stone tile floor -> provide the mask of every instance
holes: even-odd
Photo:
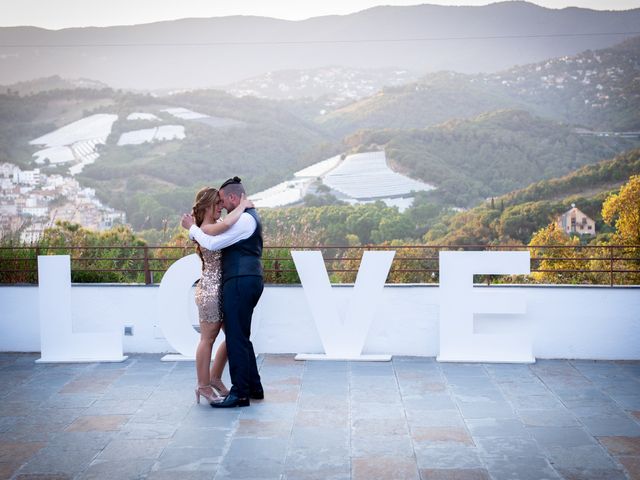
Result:
[[[267,398],[246,408],[218,410],[194,402],[194,364],[160,362],[160,355],[134,355],[120,364],[35,364],[36,354],[0,354],[0,479],[254,479],[523,479],[640,479],[640,362],[540,361],[533,365],[439,364],[432,358],[396,357],[388,363],[296,362],[289,354],[258,357]]]

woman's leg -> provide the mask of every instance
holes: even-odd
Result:
[[[223,341],[219,346],[217,350],[215,355],[213,364],[211,368],[210,375],[211,379],[221,379],[223,373],[226,365],[227,359],[226,341]]]
[[[228,394],[228,390],[221,379],[227,360],[227,356],[226,341],[223,341],[219,346],[215,355],[213,364],[210,373],[210,383],[223,395]]]
[[[200,321],[200,341],[197,347],[196,354],[196,369],[198,384],[200,386],[208,386],[210,382],[209,368],[211,361],[212,347],[220,329],[221,323],[219,322],[212,322]]]

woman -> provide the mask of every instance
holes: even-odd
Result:
[[[197,246],[197,251],[202,261],[203,268],[201,278],[196,288],[195,298],[199,313],[200,339],[196,352],[196,361],[197,385],[195,390],[196,400],[199,404],[201,395],[210,403],[220,400],[222,396],[227,395],[228,391],[222,382],[221,377],[227,359],[226,352],[226,343],[222,343],[216,354],[213,367],[209,371],[213,345],[222,325],[221,270],[221,251],[211,251]],[[243,196],[240,204],[221,221],[219,221],[222,209],[222,203],[215,188],[205,187],[199,191],[196,195],[192,213],[195,223],[205,233],[209,235],[219,235],[231,227],[239,218],[246,208],[251,208],[254,204]]]

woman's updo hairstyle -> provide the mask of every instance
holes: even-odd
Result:
[[[218,190],[212,187],[204,187],[196,193],[195,201],[192,210],[192,215],[197,226],[200,227],[203,222],[207,207],[208,208],[215,205],[218,199]],[[196,241],[196,250],[202,261],[203,267],[204,270],[204,259],[199,245]]]
[[[207,208],[211,206],[215,206],[218,196],[218,190],[212,187],[204,187],[196,193],[195,202],[192,208],[192,215],[197,226],[200,227],[204,219],[204,216]]]

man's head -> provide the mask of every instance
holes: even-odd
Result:
[[[238,206],[245,191],[240,178],[236,176],[224,182],[219,189],[219,194],[225,209],[229,212]]]

